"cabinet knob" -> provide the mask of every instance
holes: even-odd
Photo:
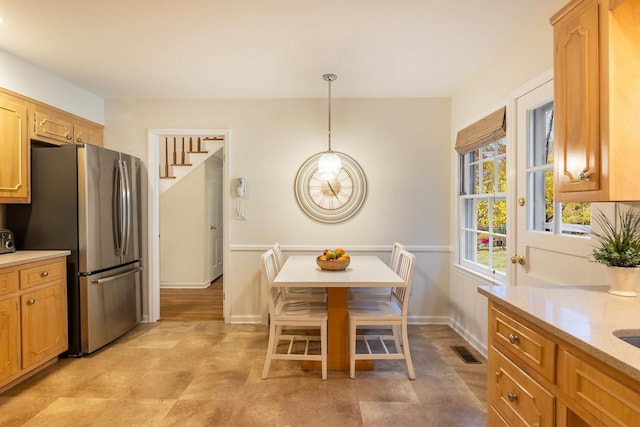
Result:
[[[83,141],[81,137],[78,137],[76,141],[79,143],[82,143]]]
[[[513,334],[509,334],[509,336],[508,338],[510,343],[515,345],[519,343],[519,339],[518,335]]]
[[[48,277],[49,274],[48,271],[43,271],[41,274],[41,276],[45,278]]]
[[[592,172],[587,169],[586,169],[579,173],[579,179],[582,181],[588,180],[592,174]]]
[[[518,397],[516,393],[514,392],[508,392],[507,396],[509,401],[513,403],[517,401],[518,399]]]
[[[65,136],[67,140],[71,140],[72,138],[71,134],[67,133]]]
[[[27,305],[33,305],[35,304],[35,300],[34,298],[30,298],[27,302]]]

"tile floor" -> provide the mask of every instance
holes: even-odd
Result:
[[[90,356],[78,359],[63,359],[22,383],[0,394],[0,426],[335,426],[482,426],[486,424],[486,361],[467,345],[473,354],[481,360],[481,364],[465,364],[449,347],[453,345],[465,345],[464,341],[447,326],[410,326],[410,344],[417,376],[415,381],[408,380],[404,361],[376,361],[376,370],[368,372],[358,372],[355,380],[350,379],[347,372],[330,372],[327,381],[321,381],[319,371],[304,372],[297,361],[273,361],[268,381],[260,379],[268,336],[267,327],[258,325],[233,325],[209,321],[205,322],[161,322],[141,325],[117,341]]]

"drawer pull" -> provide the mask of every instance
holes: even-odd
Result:
[[[27,305],[33,305],[35,304],[35,300],[34,298],[30,298],[27,302]]]
[[[510,343],[515,345],[519,343],[519,339],[518,335],[513,334],[509,334],[509,336],[508,338]]]
[[[48,271],[44,271],[41,273],[42,277],[46,277],[45,278],[49,276],[49,275]]]
[[[507,395],[509,401],[513,403],[518,401],[518,397],[516,393],[514,392],[509,392]]]

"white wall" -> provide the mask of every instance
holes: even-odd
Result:
[[[147,129],[203,128],[230,129],[227,156],[230,186],[238,176],[247,178],[247,221],[232,220],[227,232],[231,251],[229,262],[230,287],[231,321],[257,321],[263,312],[259,276],[259,253],[277,240],[288,250],[341,246],[350,251],[381,251],[399,240],[419,255],[411,314],[416,319],[446,321],[448,316],[450,251],[449,236],[451,212],[449,147],[450,134],[449,99],[334,99],[332,109],[332,149],[347,153],[361,163],[368,180],[369,192],[364,207],[358,215],[344,223],[332,225],[320,224],[306,217],[296,204],[292,185],[298,168],[309,156],[326,149],[327,104],[324,99],[272,100],[169,100],[107,101],[105,107],[105,146],[133,154],[144,160],[147,156]],[[227,215],[233,217],[233,204],[229,203]]]
[[[93,121],[99,123],[104,124],[104,100],[93,94],[31,64],[0,49],[0,87],[4,88]]]
[[[530,28],[523,28],[520,38],[512,39],[511,48],[504,51],[501,58],[497,59],[486,69],[480,70],[469,84],[452,97],[451,122],[451,141],[450,158],[453,171],[451,193],[456,194],[458,157],[454,150],[456,132],[502,106],[508,105],[510,93],[553,67],[553,32],[549,20],[545,20],[532,22]],[[486,354],[487,332],[487,315],[486,298],[479,295],[476,290],[478,285],[489,283],[490,280],[466,273],[457,267],[455,261],[458,257],[454,255],[454,262],[451,268],[451,314],[453,327],[478,349]],[[566,4],[567,0],[540,0],[538,7],[546,9],[548,18]],[[451,230],[451,240],[455,246],[457,224],[454,219]],[[457,199],[453,198],[451,208],[458,219]]]

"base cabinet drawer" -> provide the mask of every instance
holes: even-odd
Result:
[[[488,399],[489,403],[509,426],[555,426],[555,399],[553,395],[512,362],[502,353],[492,346],[489,351],[489,362],[488,366],[489,378],[489,392]]]
[[[55,282],[64,279],[66,274],[66,264],[64,260],[59,261],[46,261],[35,263],[33,263],[31,267],[20,269],[20,289],[24,289]]]
[[[555,381],[555,368],[556,344],[546,337],[530,328],[521,321],[510,314],[507,314],[495,307],[491,307],[492,315],[490,318],[489,333],[495,346],[510,354],[510,358],[515,358],[526,364],[545,378],[550,381]]]
[[[558,365],[559,372],[558,385],[568,395],[572,401],[598,420],[603,421],[605,425],[626,426],[640,426],[640,389],[625,384],[616,372],[610,370],[603,365],[596,366],[566,350],[562,350],[559,354]]]

